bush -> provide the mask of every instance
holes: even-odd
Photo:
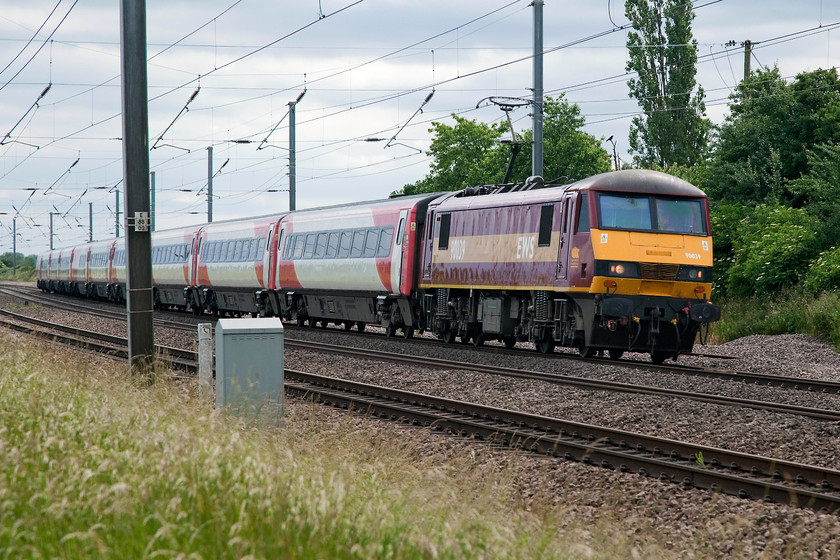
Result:
[[[826,251],[822,252],[816,260],[811,266],[805,278],[804,286],[807,292],[811,294],[817,294],[824,291],[835,290],[840,289],[840,246],[836,246]]]
[[[726,286],[728,292],[738,296],[767,295],[797,284],[807,271],[811,261],[819,251],[819,242],[817,238],[818,220],[801,209],[794,209],[776,205],[761,205],[750,215],[742,219],[737,230],[739,241],[736,245],[734,260],[727,273]]]

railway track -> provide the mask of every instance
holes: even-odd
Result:
[[[762,500],[833,512],[840,510],[840,471],[629,432],[524,413],[286,369],[285,392],[375,417],[434,429],[508,448],[599,466],[606,469],[656,478],[690,488],[719,491],[745,498]],[[27,332],[39,332],[67,342],[126,358],[126,339],[86,331],[72,327],[64,327],[68,332],[56,336],[54,324],[38,320],[30,327],[23,327],[12,313],[5,311],[0,316],[0,321]],[[195,371],[196,353],[161,347],[160,352],[190,371]]]
[[[738,398],[734,398],[687,391],[629,384],[613,381],[591,379],[566,375],[504,368],[491,365],[460,362],[436,359],[431,357],[353,348],[342,345],[294,339],[287,336],[284,341],[287,347],[371,359],[446,369],[468,370],[520,378],[528,378],[582,388],[685,398],[718,404],[743,406],[756,409],[799,414],[823,420],[840,420],[840,412],[835,411]],[[662,365],[630,360],[615,360],[600,358],[582,358],[576,355],[556,353],[549,358],[566,359],[622,367],[724,380],[759,386],[772,387],[816,393],[840,394],[840,382],[721,369],[698,368],[690,366]],[[2,287],[0,292],[68,310],[93,314],[125,321],[124,311],[94,309],[74,302],[14,288]],[[196,324],[156,318],[154,322],[160,326],[195,332]],[[482,348],[482,356],[495,352],[506,354],[524,352],[498,348]],[[290,333],[301,327],[287,327]],[[428,343],[441,344],[429,338]],[[414,339],[414,343],[427,339]]]

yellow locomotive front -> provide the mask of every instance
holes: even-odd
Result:
[[[587,260],[593,272],[590,278],[571,278],[570,294],[581,308],[591,308],[591,312],[580,315],[591,318],[591,323],[583,326],[584,336],[579,342],[581,353],[590,354],[596,350],[609,350],[614,357],[626,350],[649,352],[656,362],[691,351],[698,331],[719,317],[719,309],[711,303],[712,242],[707,199],[703,192],[687,182],[659,172],[634,170],[593,177],[576,185],[581,197],[586,199],[591,223],[584,252],[578,249],[573,235],[571,255],[581,260],[577,267],[570,261],[570,270],[586,268]]]

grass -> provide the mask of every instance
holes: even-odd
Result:
[[[760,334],[770,335],[781,334],[806,334],[828,341],[840,351],[840,293],[828,292],[815,296],[804,293],[789,292],[767,297],[739,299],[723,299],[718,302],[722,309],[722,318],[712,329],[713,334],[718,342],[725,342],[749,335]]]
[[[583,489],[595,476],[586,465],[533,459],[529,464],[479,445],[449,444],[460,440],[434,438],[424,429],[413,430],[415,441],[393,438],[393,423],[361,422],[341,412],[300,401],[289,407],[283,426],[264,419],[231,418],[196,397],[196,384],[173,380],[160,370],[155,385],[134,382],[121,367],[72,351],[57,351],[0,330],[0,558],[116,558],[497,559],[575,559],[736,557],[741,558],[801,558],[820,552],[838,553],[835,518],[781,508],[756,516],[715,506],[720,496],[698,493],[696,509],[685,512],[673,506],[674,485],[651,485],[642,492],[617,480],[615,490],[591,494]],[[671,526],[684,524],[686,515],[693,519],[694,531],[675,540]],[[419,440],[437,441],[440,447],[432,450]],[[543,480],[556,487],[542,489]]]
[[[99,365],[69,350],[56,356],[0,333],[0,558],[513,558],[626,558],[643,549],[658,557],[656,545],[622,535],[618,516],[604,515],[602,523],[576,524],[564,509],[538,497],[524,500],[517,489],[516,476],[503,462],[476,462],[474,450],[421,455],[415,442],[405,442],[360,428],[360,423],[338,413],[326,416],[319,406],[303,403],[292,407],[282,427],[259,419],[230,418],[198,400],[194,387],[161,377],[152,387],[133,382],[121,368]]]

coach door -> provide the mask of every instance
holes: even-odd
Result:
[[[202,229],[198,229],[193,236],[192,245],[192,249],[190,259],[190,267],[188,279],[190,287],[194,287],[197,286],[197,273],[199,253],[201,246]]]
[[[269,273],[270,275],[268,289],[278,289],[277,280],[278,262],[280,258],[286,225],[285,223],[281,225],[278,223],[273,225],[269,236],[271,240],[269,248]]]
[[[403,240],[406,222],[409,210],[401,210],[398,225],[393,242],[391,253],[391,293],[399,293],[401,284],[403,269],[405,262],[405,255],[403,249]]]
[[[567,193],[563,195],[561,201],[562,209],[560,214],[561,216],[559,247],[556,278],[559,280],[566,280],[568,277],[569,252],[571,248],[571,232],[574,213],[574,197]]]

